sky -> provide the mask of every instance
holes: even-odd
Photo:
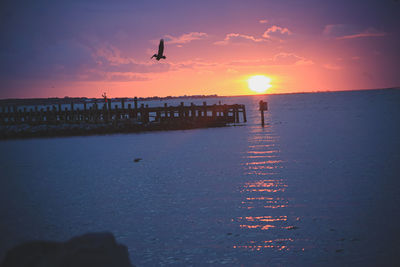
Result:
[[[256,94],[248,88],[247,80],[253,75],[265,75],[271,79],[271,86],[266,93],[285,93],[383,88],[400,86],[400,0],[394,0],[262,0],[204,0],[200,1],[160,0],[123,0],[106,1],[102,0],[36,1],[2,0],[0,4],[0,98],[66,97],[100,97],[104,91],[110,97],[204,95],[241,95]],[[157,51],[160,38],[165,40],[165,60],[149,59]]]

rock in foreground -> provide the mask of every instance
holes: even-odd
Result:
[[[127,247],[123,245],[117,244],[113,234],[109,233],[90,233],[73,238],[66,242],[33,241],[19,245],[8,251],[0,267],[46,267],[80,267],[86,266],[107,267],[111,266],[122,267],[130,267],[134,266],[130,262]]]

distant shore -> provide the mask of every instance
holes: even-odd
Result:
[[[271,93],[268,92],[264,94],[234,95],[219,95],[215,94],[209,95],[194,95],[172,96],[161,97],[157,96],[147,97],[137,97],[137,101],[153,101],[157,100],[161,101],[175,99],[196,99],[219,98],[232,97],[255,96],[282,95],[305,94],[333,93],[342,92],[355,92],[370,91],[393,90],[400,90],[400,86],[397,87],[379,88],[357,89],[351,90],[323,90],[303,92],[293,92]],[[67,96],[63,97],[34,98],[6,98],[0,99],[0,106],[15,105],[40,105],[65,104],[69,104],[72,102],[76,104],[85,102],[90,103],[100,103],[104,101],[104,98],[80,97],[72,97]],[[108,98],[114,101],[120,101],[123,99],[127,101],[133,101],[134,97],[117,97],[113,98]]]
[[[0,106],[17,105],[45,105],[64,104],[68,104],[72,103],[76,104],[83,103],[103,103],[105,98],[99,98],[77,97],[69,97],[67,96],[63,98],[56,97],[42,98],[16,98],[0,99]],[[156,96],[150,97],[137,97],[136,99],[139,101],[150,101],[159,100],[161,101],[175,99],[195,99],[215,98],[220,96],[216,95],[208,95],[174,96],[160,97]],[[128,101],[132,101],[136,98],[132,97],[118,97],[116,98],[109,98],[110,100],[120,102],[121,100]]]

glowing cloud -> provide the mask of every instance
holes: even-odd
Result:
[[[171,35],[165,35],[165,37],[166,41],[170,44],[183,44],[191,42],[191,41],[203,39],[208,37],[208,34],[203,32],[189,32],[191,33],[183,34],[179,37],[175,37]]]
[[[303,65],[301,66],[308,65],[313,65],[314,63],[312,60],[299,56],[293,53],[280,52],[273,57],[273,63],[277,65]]]
[[[236,40],[237,41],[243,41],[243,40],[255,42],[261,42],[265,41],[265,40],[261,38],[257,38],[253,36],[249,35],[242,34],[236,33],[228,33],[223,41],[220,41],[213,43],[219,45],[224,45],[228,44],[228,43]]]
[[[279,35],[277,36],[286,35],[290,35],[293,33],[287,28],[282,27],[274,25],[273,25],[264,32],[262,36],[267,39],[274,38],[272,37]]]
[[[335,64],[324,64],[323,67],[330,70],[339,70],[343,68]]]

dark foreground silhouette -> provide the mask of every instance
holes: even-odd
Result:
[[[58,267],[86,267],[90,266],[103,267],[134,267],[130,262],[127,247],[117,243],[112,233],[89,233],[81,236],[75,237],[66,242],[34,241],[25,243],[17,246],[8,251],[0,267],[43,267],[47,266]]]
[[[167,58],[163,55],[164,47],[164,41],[165,40],[161,39],[159,44],[158,53],[153,55],[151,58],[151,60],[154,56],[158,62],[162,57],[162,59],[166,59]]]

